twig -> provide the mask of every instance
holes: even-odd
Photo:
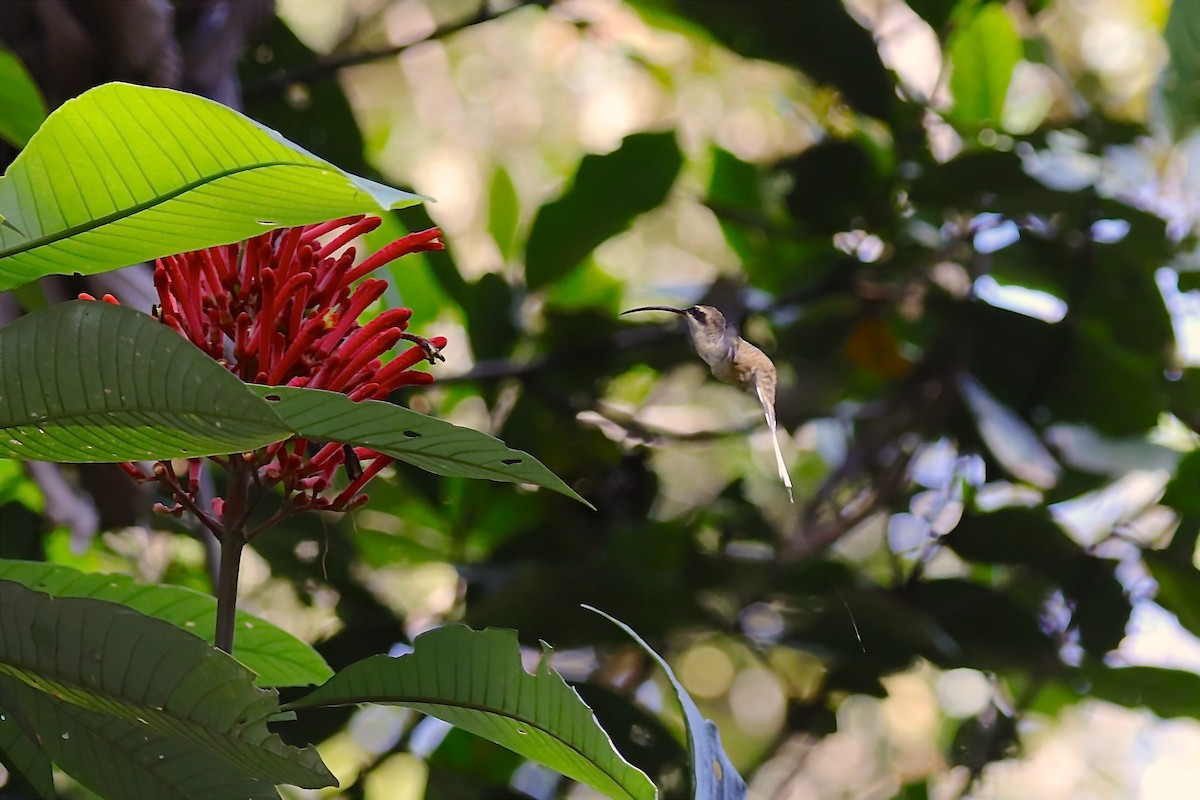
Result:
[[[343,69],[395,56],[414,46],[443,38],[469,27],[499,18],[517,9],[529,6],[549,7],[551,0],[523,0],[514,5],[494,12],[488,2],[481,3],[479,9],[473,16],[447,23],[438,27],[423,39],[379,49],[329,55],[291,70],[281,71],[259,81],[249,83],[243,89],[243,97],[250,98],[273,93],[287,86],[296,83],[312,83],[332,76]]]

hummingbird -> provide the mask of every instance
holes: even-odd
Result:
[[[787,490],[790,501],[794,504],[792,484],[778,440],[775,402],[777,383],[777,371],[772,361],[761,349],[743,339],[718,308],[706,305],[696,305],[685,309],[663,306],[646,306],[624,311],[621,315],[646,311],[665,311],[683,316],[686,320],[693,345],[698,354],[709,366],[713,376],[724,383],[731,384],[756,395],[762,407],[772,438],[779,476]]]

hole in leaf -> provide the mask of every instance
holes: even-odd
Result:
[[[274,394],[264,396],[264,399],[270,402],[279,402],[281,399],[280,395]]]
[[[410,438],[418,438],[422,435],[416,431],[410,430],[405,430],[403,433],[404,436]]]
[[[527,733],[526,729],[520,728],[516,728],[516,732],[521,735],[526,735]]]
[[[506,465],[516,465],[521,463],[521,459],[516,458],[514,459],[502,459],[500,462]]]

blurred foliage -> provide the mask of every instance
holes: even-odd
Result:
[[[1200,634],[1198,388],[1195,296],[1174,291],[1173,268],[1195,269],[1194,186],[1177,177],[1195,115],[1195,3],[1154,13],[1138,77],[1088,48],[1071,1],[741,2],[514,3],[495,10],[431,1],[356,5],[319,17],[298,2],[281,4],[285,16],[243,60],[246,112],[343,167],[436,196],[441,202],[398,214],[401,226],[443,225],[450,249],[395,271],[396,303],[413,304],[415,329],[452,338],[437,385],[401,402],[492,433],[537,457],[598,509],[543,491],[436,477],[400,467],[353,519],[298,520],[256,541],[245,607],[312,641],[335,670],[447,621],[515,628],[527,647],[549,642],[623,752],[671,796],[687,796],[682,720],[652,662],[580,603],[619,617],[668,657],[753,789],[771,797],[921,797],[988,776],[988,765],[1022,753],[1021,721],[1097,700],[1200,720],[1198,679],[1183,662],[1139,664],[1126,652],[1133,610],[1155,602]],[[372,775],[392,775],[402,753],[423,758],[413,797],[553,796],[566,786],[459,730],[441,739],[411,719],[372,733],[362,713],[344,709],[278,726],[289,742],[315,740],[350,796],[371,796]],[[789,506],[752,400],[711,380],[676,325],[616,317],[624,307],[719,305],[780,367],[779,423],[798,498]],[[827,743],[860,723],[866,695],[907,702],[936,675],[969,677],[976,699],[892,724],[922,743],[916,771],[845,760],[839,783],[806,774]],[[202,580],[187,530],[155,520],[153,532],[113,531],[94,543],[79,568],[122,569],[176,583]],[[35,492],[13,471],[0,470],[0,557],[70,559],[62,531],[49,535]]]

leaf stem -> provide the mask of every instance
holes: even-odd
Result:
[[[217,612],[215,638],[215,646],[232,655],[233,649],[239,571],[242,551],[246,542],[245,528],[248,514],[249,472],[252,467],[241,458],[235,455],[230,457],[224,520],[224,531],[220,541],[221,558],[217,592]]]

